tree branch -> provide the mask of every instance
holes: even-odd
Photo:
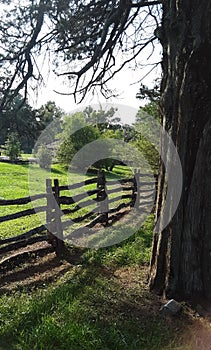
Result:
[[[134,4],[128,4],[129,7],[134,8],[142,8],[140,7],[150,6],[162,4],[162,1],[151,1],[145,2],[147,1],[141,1],[141,2]]]
[[[15,71],[5,92],[0,105],[0,111],[2,111],[22,89],[27,87],[27,83],[29,79],[33,76],[33,66],[31,58],[31,52],[32,48],[36,45],[36,41],[41,30],[43,25],[44,19],[45,0],[40,0],[37,17],[37,21],[31,38],[24,48],[19,52],[16,56],[7,58],[5,58],[11,62],[18,60]],[[22,73],[22,81],[16,86],[11,94],[12,87],[15,80],[18,74],[18,73]],[[28,66],[27,68],[27,72],[24,72],[24,69],[26,62]],[[23,94],[26,95],[26,90]]]

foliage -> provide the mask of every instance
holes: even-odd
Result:
[[[148,115],[153,117],[153,118],[159,122],[160,122],[161,118],[160,108],[159,105],[159,101],[150,101],[150,102],[146,104],[146,105],[141,108],[142,110],[143,111],[147,113]],[[137,122],[139,118],[139,112],[137,115]]]
[[[8,136],[8,137],[5,143],[5,154],[11,159],[9,160],[15,161],[20,156],[21,152],[21,147],[19,139],[18,134],[14,132],[11,132]]]
[[[159,141],[160,136],[157,132],[158,127],[155,125],[159,125],[161,120],[160,105],[159,107],[160,99],[160,94],[159,89],[157,84],[152,90],[143,85],[141,85],[140,91],[137,95],[138,98],[143,99],[147,97],[149,101],[144,106],[140,108],[136,116],[135,122],[133,126],[134,127],[134,131],[132,140],[135,145],[142,153],[148,162],[150,166],[155,173],[158,173],[159,163],[160,156],[158,151],[153,143],[149,139],[153,139],[152,140],[156,137]],[[151,136],[148,138],[144,134]]]
[[[150,141],[143,137],[142,136],[140,140],[135,142],[135,147],[136,147],[140,150],[144,157],[147,161],[154,173],[156,174],[158,173],[159,163],[159,158],[160,160],[159,154],[158,152]]]
[[[101,109],[97,111],[93,109],[93,108],[89,106],[83,111],[87,123],[91,123],[94,126],[96,126],[101,134],[108,130],[109,129],[115,130],[115,128],[121,126],[119,125],[120,121],[120,118],[115,116],[117,109],[116,109],[112,107],[107,111],[105,111]]]
[[[140,85],[139,91],[136,96],[139,99],[144,100],[146,99],[150,101],[151,102],[158,102],[159,104],[160,96],[160,82],[157,78],[156,80],[153,88],[150,88],[143,84]]]
[[[56,105],[56,103],[52,101],[48,101],[47,103],[43,105],[37,110],[36,111],[36,115],[37,119],[39,122],[39,128],[40,130],[44,130],[49,124],[56,120],[57,120],[59,124],[64,114],[64,111]]]
[[[18,136],[22,150],[27,153],[31,152],[35,141],[38,136],[39,132],[39,124],[36,118],[36,114],[27,101],[24,102],[21,95],[17,95],[11,102],[9,107],[3,111],[5,112],[0,113],[0,144],[4,143],[10,133],[16,133]]]
[[[36,118],[38,122],[39,128],[39,138],[37,138],[36,143],[34,147],[34,152],[36,153],[37,152],[39,147],[44,145],[46,147],[52,150],[52,153],[55,153],[56,144],[58,143],[58,136],[61,132],[62,128],[61,127],[64,114],[63,110],[56,106],[55,102],[49,101],[44,105],[43,105],[37,110],[36,111]]]
[[[70,118],[66,118],[65,121],[64,130],[61,138],[65,140],[60,144],[57,154],[59,161],[67,165],[68,165],[72,162],[73,158],[77,153],[81,149],[87,144],[98,139],[100,135],[98,129],[91,125],[86,125],[85,117],[83,113],[76,113]],[[74,160],[72,164],[79,168],[83,165],[85,159],[89,159],[91,155],[90,155],[88,151],[84,151],[82,158],[78,155],[77,159]]]
[[[47,126],[50,123],[54,120],[60,120],[64,112],[54,104],[56,103],[50,101],[48,102],[37,110],[32,108],[29,104],[27,100],[25,102],[21,95],[17,95],[10,103],[10,104],[4,112],[0,113],[0,144],[4,144],[9,134],[14,132],[18,135],[22,151],[26,153],[31,153],[35,143],[38,138],[40,134]],[[51,129],[51,133],[53,133],[54,129]],[[61,130],[55,130],[58,132]]]
[[[116,150],[112,146],[111,139],[123,139],[124,135],[121,125],[114,123],[119,123],[120,119],[114,116],[115,112],[114,108],[109,109],[108,111],[98,110],[99,111],[93,110],[90,106],[82,112],[78,112],[71,116],[64,118],[63,129],[59,139],[63,140],[59,147],[57,154],[58,159],[61,163],[68,164],[73,163],[71,164],[79,167],[84,164],[84,160],[88,161],[90,159],[89,166],[93,166],[99,168],[105,168],[112,171],[115,165],[119,164],[119,161],[115,159]],[[87,150],[83,147],[94,141],[99,139],[103,140],[103,153],[108,154],[108,157],[93,163],[92,160],[94,158],[93,149],[91,154],[87,147]],[[83,155],[80,155],[79,151],[83,148]],[[100,150],[96,149],[96,158]]]
[[[112,139],[118,140],[122,140],[123,138],[123,132],[120,128],[115,130],[115,124],[113,124],[112,128],[104,130],[105,131],[101,132],[101,137],[100,137],[102,141],[106,141],[104,143],[103,151],[105,152],[105,148],[109,156],[108,158],[102,159],[93,164],[94,167],[99,168],[104,168],[109,171],[113,171],[113,170],[116,165],[123,164],[118,159],[118,146],[114,147],[113,142],[112,144]]]
[[[52,156],[51,151],[47,148],[43,146],[40,146],[38,149],[37,154],[36,152],[36,157],[38,161],[39,166],[44,169],[49,169],[51,165],[52,160]]]

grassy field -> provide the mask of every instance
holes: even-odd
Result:
[[[152,218],[149,218],[143,227],[130,239],[116,246],[110,248],[94,250],[85,250],[81,252],[80,262],[76,261],[68,266],[65,271],[47,281],[41,273],[34,273],[34,267],[31,266],[32,272],[28,271],[29,278],[28,285],[24,284],[23,276],[24,270],[30,270],[26,262],[19,266],[19,278],[12,290],[7,286],[0,289],[0,350],[64,350],[68,349],[73,350],[169,350],[186,350],[199,349],[195,344],[203,344],[197,335],[198,329],[202,324],[201,320],[193,321],[187,309],[180,317],[172,318],[162,316],[159,311],[162,301],[156,296],[150,293],[147,287],[146,280],[147,267],[149,260],[152,231]],[[15,281],[16,271],[14,267],[12,280]],[[53,276],[53,269],[49,268],[49,273]],[[201,346],[200,349],[206,350],[210,348]],[[64,262],[58,260],[58,267]]]
[[[186,310],[181,316],[173,319],[162,316],[159,312],[162,300],[149,292],[147,285],[147,270],[150,258],[153,224],[152,214],[146,221],[142,227],[137,229],[135,234],[122,242],[111,247],[96,249],[85,249],[73,248],[72,252],[80,255],[80,259],[68,264],[65,269],[61,271],[61,266],[67,262],[53,257],[54,264],[52,268],[49,259],[45,261],[38,257],[34,257],[34,261],[30,266],[25,260],[17,267],[10,267],[9,272],[1,270],[4,285],[0,283],[0,350],[119,350],[186,350],[199,349],[195,344],[203,344],[196,338],[195,327],[199,327],[200,321],[194,322]],[[0,174],[1,198],[16,198],[28,195],[28,166],[13,165],[0,163]],[[51,173],[52,177],[59,178],[62,184],[67,184],[67,177],[66,170],[56,164]],[[22,224],[17,224],[3,230],[1,226],[1,237],[11,235],[22,229]],[[78,183],[83,175],[71,173],[71,178]],[[117,167],[115,177],[123,176],[123,169]],[[44,173],[37,178],[42,179],[50,174]],[[48,269],[49,279],[44,278]],[[28,274],[28,285],[24,278]],[[200,345],[201,350],[209,349]]]
[[[75,350],[88,349],[111,350],[145,350],[178,349],[178,334],[183,345],[182,349],[193,349],[183,340],[184,326],[182,321],[176,319],[172,322],[159,314],[160,300],[149,293],[146,283],[146,267],[149,260],[152,231],[152,218],[149,218],[142,229],[128,240],[116,246],[104,249],[83,251],[80,262],[71,265],[67,271],[49,283],[38,284],[38,275],[34,276],[34,285],[22,286],[23,280],[18,282],[15,289],[8,292],[4,291],[0,298],[0,349],[41,350],[64,350],[68,349]],[[28,268],[25,262],[21,267],[21,271]]]
[[[22,165],[12,164],[0,162],[0,199],[13,199],[20,198],[39,193],[45,193],[46,189],[46,178],[58,179],[60,185],[64,185],[71,184],[83,181],[85,178],[84,174],[68,170],[60,165],[56,164],[53,165],[50,172],[44,169],[40,169],[38,165],[30,165],[26,164]],[[38,215],[29,216],[11,221],[8,221],[4,223],[0,223],[0,238],[4,238],[20,234],[40,225],[42,221],[45,222],[45,212]],[[19,205],[15,206],[0,207],[0,216],[7,215],[27,209],[32,208],[32,204],[30,203],[22,206]],[[107,172],[106,177],[109,179],[120,178],[128,176],[132,176],[130,170],[120,166],[115,168],[115,172],[111,173]],[[71,191],[71,196],[81,192],[96,188],[96,184],[87,186],[83,189]],[[46,205],[46,199],[38,200],[33,203],[36,206]],[[84,215],[87,211],[91,210],[91,207],[80,209],[79,215]],[[90,174],[85,177],[96,177],[96,174]],[[66,191],[66,195],[70,195],[69,191]],[[65,191],[61,194],[65,195]]]

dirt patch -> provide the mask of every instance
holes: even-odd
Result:
[[[25,288],[30,289],[45,286],[50,283],[70,269],[77,261],[76,257],[73,253],[72,259],[59,259],[56,255],[51,245],[46,242],[41,242],[19,249],[14,253],[7,254],[7,256],[1,259],[0,268],[1,277],[0,282],[0,293],[7,293]],[[79,255],[78,260],[79,262]]]

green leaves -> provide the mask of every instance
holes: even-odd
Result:
[[[10,159],[10,160],[14,161],[20,156],[21,152],[20,144],[18,134],[13,132],[9,134],[7,139],[5,143],[5,153]]]
[[[64,125],[63,133],[61,135],[61,139],[64,139],[60,145],[57,154],[59,161],[67,165],[69,165],[73,158],[76,153],[87,144],[99,138],[100,134],[97,128],[91,125],[86,125],[86,121],[85,117],[83,113],[79,112],[68,118],[65,118]],[[79,158],[73,162],[77,168],[81,163]],[[89,155],[87,153],[87,158]]]

